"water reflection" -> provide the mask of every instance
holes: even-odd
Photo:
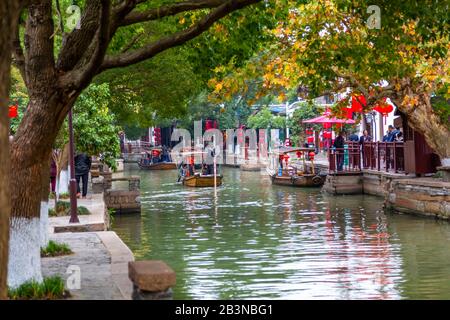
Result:
[[[160,259],[165,261],[177,272],[176,299],[247,299],[273,298],[290,299],[385,299],[414,298],[450,298],[450,284],[442,280],[450,278],[449,258],[450,230],[448,224],[414,217],[385,214],[382,209],[382,199],[368,196],[327,196],[314,189],[297,189],[272,185],[267,177],[254,172],[242,172],[236,169],[224,170],[225,183],[218,191],[218,199],[214,198],[213,189],[188,189],[176,184],[176,172],[141,172],[143,211],[141,216],[116,216],[114,229],[135,253],[137,259]],[[137,174],[132,170],[125,174]]]

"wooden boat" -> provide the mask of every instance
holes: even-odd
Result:
[[[282,185],[300,187],[321,187],[324,183],[326,178],[327,177],[323,175],[309,174],[296,175],[296,174],[291,175],[283,173],[282,177],[275,174],[270,175],[272,183],[278,185]]]
[[[199,175],[197,174],[193,176],[184,177],[182,181],[184,186],[195,187],[214,187],[214,175]],[[216,185],[219,186],[222,184],[222,177],[223,176],[220,175],[216,176]]]
[[[138,164],[140,168],[140,169],[147,170],[170,170],[177,169],[177,166],[175,162],[162,162],[146,164],[139,162]]]
[[[314,148],[305,148],[301,147],[297,148],[287,147],[282,147],[271,154],[270,165],[271,165],[267,170],[273,184],[300,187],[321,187],[325,182],[327,175],[320,172],[319,168],[314,165],[314,157],[306,159],[305,154],[314,151]],[[279,169],[274,169],[279,167],[280,159],[280,155],[285,155],[290,153],[296,153],[301,155],[295,160],[299,161],[283,169],[281,175],[278,175]]]

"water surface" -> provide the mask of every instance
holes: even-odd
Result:
[[[268,177],[257,172],[245,172],[232,168],[224,168],[224,184],[218,190],[216,199],[212,188],[187,188],[176,183],[177,171],[140,171],[131,164],[123,174],[141,176],[142,214],[116,215],[113,228],[134,253],[137,260],[150,259],[165,260],[177,273],[177,284],[174,290],[174,299],[450,299],[450,224],[425,218],[383,212],[383,199],[371,196],[328,196],[315,189],[304,189],[272,185]]]

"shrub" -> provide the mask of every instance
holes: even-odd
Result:
[[[57,275],[53,277],[49,277],[44,279],[42,283],[39,283],[35,281],[30,281],[23,284],[15,289],[8,289],[8,295],[10,299],[15,300],[49,300],[62,299],[70,297],[69,291],[65,290],[64,283],[63,279]]]
[[[46,247],[45,248],[41,248],[41,257],[53,257],[57,256],[68,255],[73,253],[69,246],[66,244],[62,243],[58,243],[54,241],[50,240]]]
[[[77,214],[80,215],[88,215],[92,213],[87,209],[87,208],[83,206],[79,206],[77,209]],[[65,215],[71,215],[71,212],[70,207],[65,211]]]

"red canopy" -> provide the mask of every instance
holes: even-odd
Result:
[[[355,122],[354,120],[350,119],[340,119],[333,117],[331,118],[327,115],[323,115],[318,117],[302,121],[304,123],[331,123],[339,123],[354,124]]]

